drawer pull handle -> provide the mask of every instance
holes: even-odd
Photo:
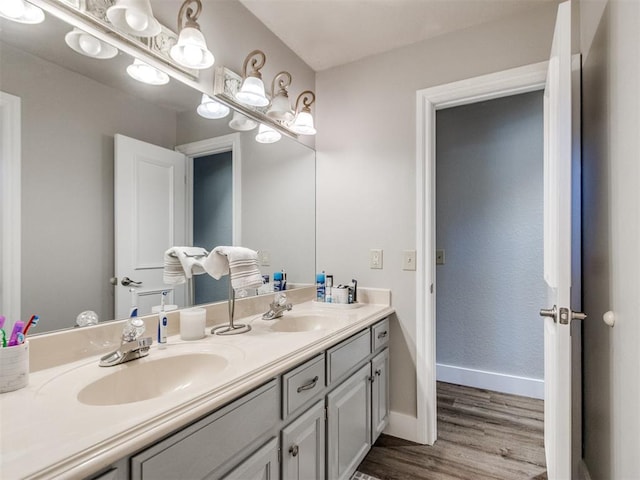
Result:
[[[299,447],[296,445],[294,445],[290,447],[289,452],[293,457],[295,457],[297,456],[299,451]]]
[[[299,393],[305,390],[309,390],[314,388],[318,382],[319,378],[318,376],[315,376],[312,380],[305,384],[297,388],[297,393]]]
[[[368,379],[370,383],[374,383],[375,382],[375,378],[374,376],[370,376],[369,378],[368,376]]]
[[[388,332],[386,330],[382,332],[380,332],[377,336],[378,340],[379,339],[383,338],[387,336]]]
[[[380,376],[382,372],[381,373],[381,369],[377,369],[375,372],[376,377],[377,376]]]

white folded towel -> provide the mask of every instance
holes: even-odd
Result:
[[[230,273],[230,279],[232,287],[236,290],[250,288],[256,288],[262,285],[262,277],[257,265],[257,252],[243,247],[221,246],[215,248],[202,263],[202,266],[206,272],[214,278],[219,279],[224,275]]]
[[[208,254],[206,250],[200,247],[176,246],[167,250],[164,255],[164,262],[163,281],[167,284],[180,284],[184,283],[193,276],[205,273],[202,262]]]

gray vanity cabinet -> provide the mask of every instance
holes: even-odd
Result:
[[[266,441],[273,436],[273,431],[279,421],[280,399],[278,384],[275,379],[268,383],[151,447],[131,457],[131,480],[174,480],[180,478],[198,479],[213,478],[221,478],[225,473],[237,465],[252,452],[257,452]],[[256,459],[252,459],[247,467],[251,467]]]
[[[368,362],[333,391],[327,395],[327,408],[328,424],[327,429],[328,445],[327,458],[328,478],[332,480],[341,480],[349,478],[363,459],[371,447],[371,368]]]
[[[237,467],[228,474],[224,476],[224,480],[276,480],[278,477],[278,443],[277,438],[274,438],[245,460]]]
[[[372,375],[372,438],[371,443],[373,444],[388,424],[389,418],[389,358],[388,349],[385,349],[372,359],[371,363]]]
[[[283,429],[281,437],[282,453],[282,479],[291,480],[324,479],[325,471],[325,414],[324,401],[320,400],[299,417]]]

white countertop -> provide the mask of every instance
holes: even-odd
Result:
[[[326,329],[292,333],[276,332],[272,328],[277,321],[263,321],[258,315],[237,319],[235,323],[250,323],[253,329],[246,334],[226,336],[207,335],[203,340],[186,342],[175,336],[169,337],[166,348],[161,349],[154,343],[148,356],[119,366],[104,368],[98,366],[99,355],[31,373],[28,387],[0,395],[0,478],[5,480],[21,478],[79,478],[92,474],[212,411],[395,311],[388,305],[366,304],[354,309],[328,309],[306,302],[296,305],[286,315],[322,314]],[[219,354],[229,361],[227,367],[218,373],[213,373],[206,383],[191,385],[156,398],[122,405],[94,406],[82,404],[77,398],[79,391],[89,383],[139,362],[150,362],[164,357],[198,352]],[[162,382],[162,372],[158,372],[158,381]]]

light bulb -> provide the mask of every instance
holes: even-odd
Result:
[[[92,36],[87,34],[81,34],[78,39],[78,43],[81,49],[87,54],[95,57],[100,53],[101,49],[101,44],[99,40]]]
[[[0,6],[0,12],[6,16],[10,18],[15,19],[19,18],[24,15],[26,7],[23,0],[4,0]]]
[[[203,54],[202,49],[198,47],[193,45],[188,45],[188,44],[183,47],[182,51],[184,59],[188,64],[192,65],[196,65],[202,62],[203,58]]]
[[[144,31],[148,27],[149,23],[148,19],[146,15],[142,13],[132,9],[126,9],[125,14],[125,19],[127,23],[133,30],[138,31]]]

